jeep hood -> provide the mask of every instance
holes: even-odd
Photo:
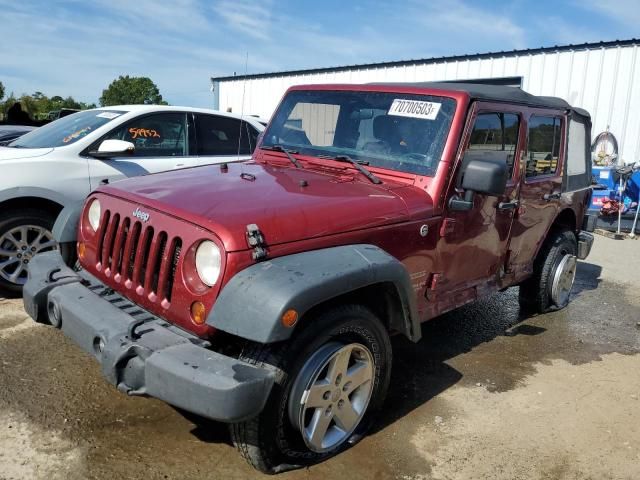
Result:
[[[47,154],[51,152],[54,148],[22,148],[4,147],[0,147],[0,161],[4,160],[8,160],[23,159],[42,156]]]
[[[389,182],[376,185],[348,169],[339,175],[312,170],[251,163],[230,163],[226,169],[218,165],[197,167],[124,180],[98,188],[100,192],[132,201],[132,211],[139,208],[150,214],[149,223],[153,223],[153,210],[160,211],[183,219],[212,231],[221,239],[227,251],[247,250],[246,229],[248,224],[257,224],[269,246],[406,221],[409,216],[407,205],[398,192],[403,189],[413,190],[421,194],[422,210],[431,208],[431,203],[425,193],[412,186]],[[416,198],[415,193],[409,197]]]

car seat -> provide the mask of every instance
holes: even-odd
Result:
[[[363,145],[363,150],[369,152],[387,154],[401,150],[401,138],[396,119],[389,115],[384,114],[376,117],[373,121],[373,135],[376,141],[368,142]]]

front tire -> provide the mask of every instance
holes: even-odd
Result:
[[[27,266],[33,255],[44,252],[58,249],[58,244],[54,240],[51,232],[55,221],[55,216],[45,211],[37,209],[24,209],[20,211],[10,211],[0,215],[0,287],[11,292],[20,293],[27,279]]]
[[[520,285],[520,304],[525,310],[537,313],[545,313],[557,309],[562,309],[568,305],[575,277],[577,262],[577,243],[575,234],[567,229],[551,232],[534,263],[534,271],[532,276]]]
[[[331,309],[309,319],[303,329],[285,343],[272,345],[251,344],[241,355],[242,360],[277,370],[276,381],[263,412],[251,420],[231,425],[232,440],[248,463],[264,473],[271,474],[320,462],[355,444],[368,430],[375,412],[381,408],[388,388],[391,366],[391,348],[388,334],[379,319],[367,309],[358,305],[346,305]]]

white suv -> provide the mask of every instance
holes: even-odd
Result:
[[[84,111],[60,119],[26,134],[0,150],[0,288],[19,292],[27,279],[26,266],[33,255],[40,252],[60,248],[51,231],[55,221],[63,210],[71,212],[80,207],[85,197],[101,183],[109,183],[123,178],[187,167],[249,159],[266,122],[254,117],[196,108],[148,105],[108,107]],[[64,257],[70,259],[74,253],[72,245],[60,245]]]

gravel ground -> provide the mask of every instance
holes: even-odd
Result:
[[[372,434],[346,453],[310,469],[282,474],[283,479],[346,478],[355,479],[637,479],[640,471],[640,273],[640,241],[615,241],[598,236],[591,257],[580,265],[571,305],[563,311],[534,317],[522,316],[517,305],[517,289],[512,289],[423,325],[423,340],[416,345],[395,337],[393,378],[388,402]],[[22,309],[20,300],[3,298],[0,292],[0,479],[80,479],[147,478],[151,479],[252,478],[259,476],[246,466],[232,447],[225,426],[181,413],[154,399],[127,398],[102,380],[98,366],[54,329],[32,323]]]

